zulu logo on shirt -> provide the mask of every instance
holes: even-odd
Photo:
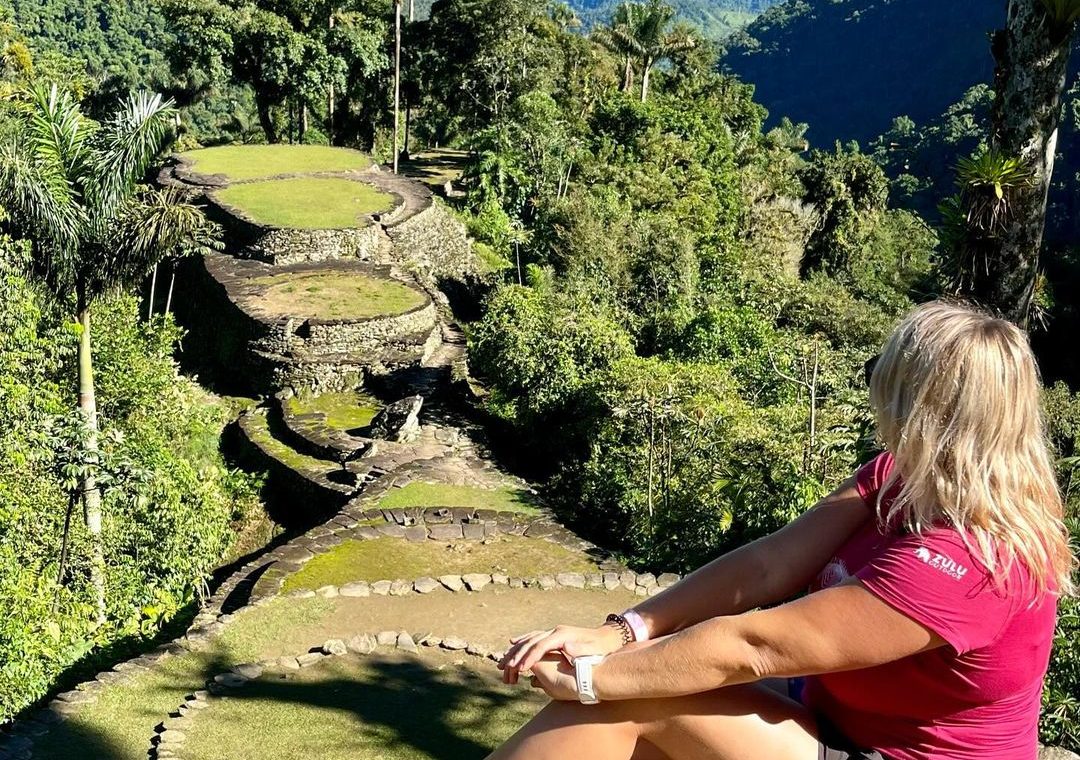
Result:
[[[915,555],[923,562],[943,572],[953,578],[958,580],[963,578],[969,570],[951,558],[939,553],[933,552],[925,547],[920,547],[914,550]]]

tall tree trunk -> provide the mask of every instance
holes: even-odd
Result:
[[[276,143],[280,140],[274,124],[270,102],[264,98],[256,97],[256,102],[259,121],[265,137],[268,143]]]
[[[171,304],[173,296],[176,277],[176,262],[172,260],[170,278],[165,307],[165,313],[168,314],[171,310]]]
[[[996,97],[992,111],[992,145],[1005,156],[1021,158],[1034,173],[1034,184],[1015,193],[997,250],[991,250],[984,265],[971,272],[973,297],[1021,324],[1026,324],[1030,312],[1045,224],[1047,198],[1053,171],[1061,107],[1061,95],[1065,84],[1073,27],[1058,28],[1047,14],[1042,0],[1008,0],[1007,27],[994,35],[992,47],[996,63],[995,80]]]
[[[649,90],[651,69],[653,64],[653,60],[647,57],[643,61],[642,81],[641,82],[641,103],[647,102]]]
[[[628,53],[625,57],[623,78],[621,88],[621,92],[631,92],[633,85],[633,80],[634,74],[632,56]]]
[[[415,0],[409,0],[409,6],[408,19],[409,23],[415,22]]]
[[[152,317],[154,310],[154,304],[156,292],[156,283],[158,271],[158,265],[155,264],[152,271],[151,282],[147,312],[147,320],[149,321]]]
[[[394,0],[395,28],[395,63],[394,86],[394,108],[393,170],[396,175],[399,170],[399,136],[400,102],[401,54],[401,0]]]
[[[308,126],[308,107],[306,101],[301,104],[300,109],[299,131],[298,142],[302,144],[304,143]]]
[[[405,106],[405,116],[404,131],[403,148],[402,152],[407,161],[410,154],[411,117],[411,104],[407,98]]]
[[[328,143],[333,146],[335,102],[335,87],[333,82],[331,81],[328,88],[327,133]],[[334,8],[331,8],[328,23],[328,28],[332,30],[335,26]]]
[[[105,568],[102,531],[101,495],[94,470],[98,453],[98,425],[92,361],[90,307],[84,288],[80,287],[78,297],[78,318],[81,328],[78,352],[79,404],[86,426],[85,452],[92,465],[84,476],[82,486],[84,518],[90,540],[91,552],[90,580],[94,596],[94,606],[96,619],[99,624],[105,622]]]

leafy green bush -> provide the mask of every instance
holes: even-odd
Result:
[[[102,483],[104,494],[108,622],[94,627],[85,530],[74,500],[71,453],[79,433],[73,387],[76,331],[48,309],[7,260],[18,253],[13,245],[0,245],[0,334],[0,446],[0,721],[46,694],[60,674],[97,648],[123,637],[150,636],[193,598],[234,540],[233,525],[248,520],[257,506],[255,480],[225,467],[217,442],[230,413],[224,404],[179,375],[171,357],[179,332],[168,319],[141,323],[136,299],[124,295],[103,303],[97,314],[99,399],[102,418]],[[62,564],[66,517],[70,516],[66,556]]]

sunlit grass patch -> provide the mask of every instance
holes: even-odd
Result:
[[[222,202],[240,210],[256,222],[277,227],[299,229],[341,229],[367,226],[370,222],[369,215],[391,210],[396,203],[393,196],[363,182],[335,177],[302,177],[286,179],[259,181],[228,186],[215,192],[215,197]]]
[[[368,155],[354,150],[324,146],[294,145],[231,145],[214,147],[181,153],[182,157],[193,162],[193,170],[202,174],[221,174],[233,180],[242,180],[268,177],[285,174],[356,170],[368,169],[373,163]]]

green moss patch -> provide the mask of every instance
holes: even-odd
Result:
[[[311,560],[300,570],[286,579],[282,592],[304,589],[312,590],[328,585],[339,585],[358,580],[404,579],[474,572],[499,573],[523,577],[560,572],[596,572],[596,565],[583,554],[549,542],[513,536],[502,536],[489,542],[457,542],[450,544],[432,541],[416,543],[390,538],[345,542]]]
[[[426,299],[420,292],[401,283],[354,272],[313,272],[309,273],[289,273],[259,278],[253,282],[267,287],[259,299],[259,307],[272,314],[331,320],[362,319],[385,315],[401,314],[422,305]]]
[[[418,760],[428,758],[443,760],[471,760],[482,757],[506,739],[547,701],[530,688],[503,686],[492,663],[427,649],[417,656],[379,653],[365,657],[352,656],[329,658],[320,664],[280,677],[262,677],[196,715],[182,753],[187,760],[262,760],[267,757],[301,760],[316,757],[326,760]]]
[[[269,177],[284,174],[298,174],[335,171],[364,170],[372,165],[372,159],[365,154],[354,150],[324,146],[286,145],[235,145],[209,148],[181,153],[181,157],[192,162],[194,171],[203,174],[221,174],[233,180],[243,180]]]
[[[368,226],[370,214],[390,211],[395,206],[395,197],[363,182],[334,177],[304,177],[276,180],[268,180],[232,185],[217,191],[214,196],[223,203],[241,210],[256,222],[276,227],[298,229],[341,229]]]
[[[523,489],[509,488],[487,489],[438,483],[416,481],[398,489],[390,489],[377,505],[385,509],[423,507],[461,507],[516,512],[533,515],[539,514],[539,510],[531,494]]]
[[[313,472],[323,472],[342,469],[336,463],[312,457],[300,452],[275,438],[270,430],[265,413],[260,412],[251,416],[246,428],[249,437],[265,451],[273,457],[293,470]]]
[[[382,405],[372,396],[356,391],[351,392],[332,392],[311,396],[293,397],[286,402],[287,410],[293,415],[316,413],[324,413],[327,426],[337,430],[349,431],[367,427],[378,413]]]

